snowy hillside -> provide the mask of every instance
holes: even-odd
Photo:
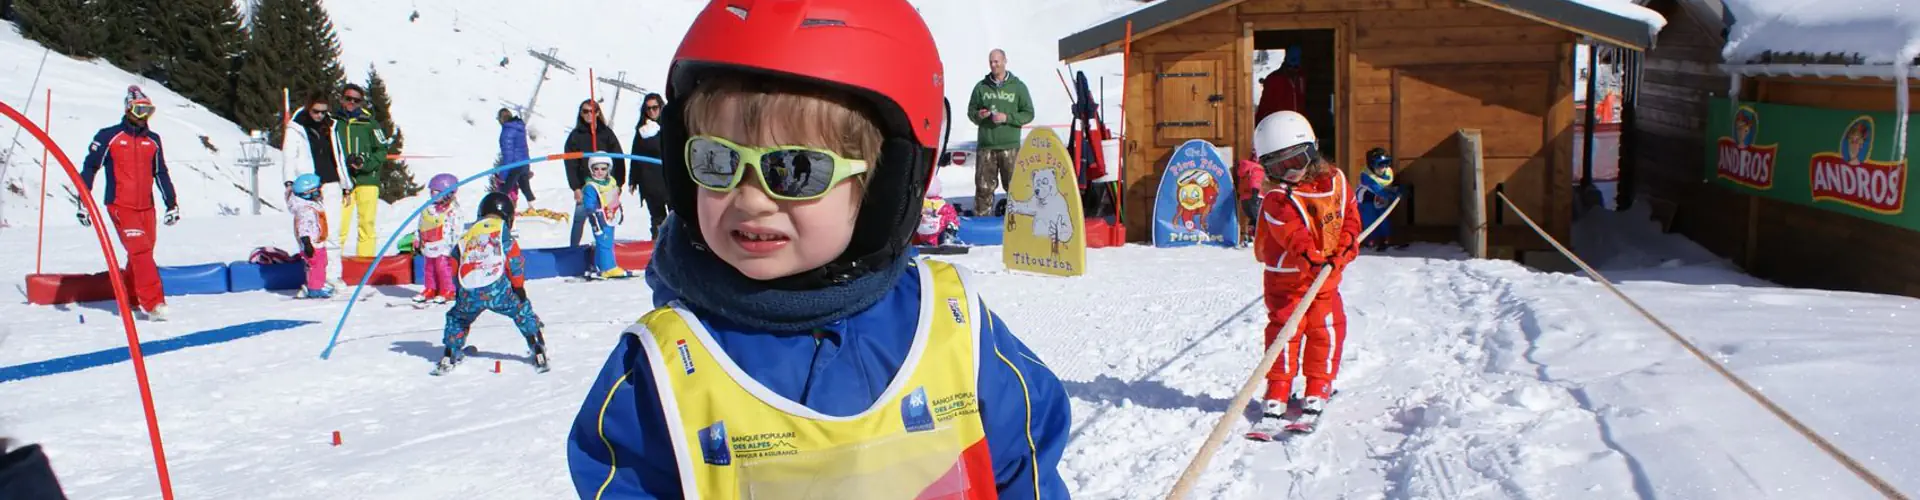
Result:
[[[394,99],[393,118],[408,137],[407,154],[451,157],[410,161],[421,178],[441,171],[466,176],[492,166],[499,127],[492,117],[501,106],[525,106],[533,92],[542,64],[527,51],[554,52],[575,71],[550,70],[527,124],[535,134],[530,150],[537,154],[562,151],[566,133],[573,128],[579,103],[595,94],[614,119],[611,124],[624,145],[630,144],[643,96],[623,91],[615,108],[615,87],[588,80],[588,72],[611,80],[624,71],[627,80],[650,91],[662,92],[667,67],[684,31],[705,0],[665,0],[646,2],[559,2],[529,10],[522,1],[478,0],[454,3],[406,3],[372,0],[333,0],[326,3],[339,31],[345,66],[354,78],[363,78],[370,64],[387,80]],[[931,27],[948,74],[947,95],[955,107],[964,107],[973,84],[988,72],[987,53],[995,47],[1008,51],[1010,71],[1025,81],[1036,104],[1035,125],[1062,125],[1068,122],[1070,99],[1056,74],[1058,38],[1139,3],[1133,0],[989,0],[974,2],[914,0]],[[557,210],[570,203],[564,175],[557,165],[536,166],[534,186],[542,201],[534,205]],[[1073,68],[1087,72],[1091,84],[1105,74],[1116,114],[1120,84],[1120,58],[1110,57]],[[952,138],[955,143],[972,142],[975,128],[956,113]]]
[[[184,218],[251,213],[251,203],[245,190],[249,183],[249,170],[235,166],[245,134],[239,127],[150,80],[134,76],[103,61],[82,62],[53,53],[49,55],[38,43],[22,38],[11,23],[0,23],[0,99],[40,124],[47,108],[44,89],[53,89],[52,137],[79,168],[95,131],[118,123],[122,115],[124,94],[128,85],[139,85],[158,106],[151,125],[162,137]],[[0,119],[0,151],[12,150],[9,164],[0,180],[0,226],[19,227],[37,225],[42,149],[40,143],[9,120]],[[78,211],[71,182],[57,168],[48,177],[47,219],[50,226],[77,226],[73,215]],[[269,193],[262,213],[277,212],[283,202],[277,199],[283,179],[277,166],[261,172],[263,190]],[[37,88],[32,84],[44,54],[46,64]]]
[[[529,10],[524,2],[501,0],[407,3],[366,0],[331,0],[326,3],[342,45],[342,61],[350,80],[364,81],[371,66],[387,80],[394,102],[391,117],[406,135],[408,155],[436,157],[409,159],[419,182],[441,171],[467,176],[490,167],[497,150],[498,126],[492,116],[502,106],[526,106],[542,67],[528,52],[552,50],[575,71],[550,70],[529,120],[534,154],[560,152],[579,103],[593,94],[601,99],[623,144],[630,144],[643,96],[621,91],[616,108],[614,87],[589,81],[588,73],[614,80],[624,71],[626,80],[650,91],[661,92],[668,62],[702,0],[560,2]],[[181,194],[195,199],[182,207],[184,217],[206,217],[248,210],[245,173],[233,166],[243,131],[157,85],[101,62],[81,63],[53,53],[39,86],[55,88],[55,138],[78,162],[93,131],[113,123],[127,84],[141,84],[161,107],[154,126],[168,141],[168,160],[183,172],[174,174]],[[1068,0],[956,2],[915,0],[933,30],[949,75],[947,95],[955,106],[964,106],[973,84],[987,72],[986,55],[994,47],[1008,51],[1010,70],[1026,82],[1037,107],[1034,125],[1065,125],[1071,100],[1056,73],[1057,39],[1139,3],[1132,0]],[[23,135],[14,168],[5,173],[0,216],[11,227],[36,225],[33,198],[38,192],[38,147]],[[0,32],[0,99],[17,106],[26,103],[43,50],[37,43],[23,39],[8,26]],[[1111,126],[1118,128],[1119,57],[1109,57],[1075,66],[1097,86],[1105,75]],[[537,207],[563,210],[567,184],[557,164],[536,166]],[[73,209],[55,178],[50,193],[49,224],[68,225]],[[962,148],[974,139],[974,127],[956,113],[952,141]],[[971,172],[943,172],[953,193],[967,190]],[[311,166],[303,147],[285,151],[296,174]],[[394,209],[381,211],[382,229],[406,217]],[[280,184],[278,165],[262,182],[270,187]],[[12,140],[15,127],[0,123],[0,140]],[[463,201],[476,202],[482,189],[463,190]],[[23,111],[36,118],[44,111],[37,96],[33,109]],[[219,152],[198,145],[205,134]],[[279,198],[275,187],[266,198]]]

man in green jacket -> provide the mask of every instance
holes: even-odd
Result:
[[[967,109],[966,117],[977,126],[975,210],[976,215],[991,215],[996,187],[1010,185],[1012,170],[1023,138],[1022,127],[1032,121],[1034,112],[1031,98],[1027,88],[1022,81],[1006,70],[1006,54],[1000,49],[993,49],[989,56],[990,72],[973,88]]]
[[[352,255],[367,257],[373,256],[378,236],[375,230],[376,213],[380,200],[380,181],[387,171],[389,143],[375,117],[365,106],[366,93],[360,85],[348,83],[342,91],[340,104],[335,111],[333,131],[335,154],[347,167],[348,181],[344,187],[338,242],[345,254],[348,226],[357,226],[357,245]]]

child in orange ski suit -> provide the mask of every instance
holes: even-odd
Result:
[[[1347,321],[1339,286],[1344,268],[1358,254],[1355,242],[1362,229],[1356,203],[1343,173],[1333,164],[1321,160],[1311,167],[1298,184],[1271,183],[1263,199],[1254,252],[1264,267],[1263,290],[1270,321],[1265,330],[1265,346],[1270,349],[1277,336],[1322,268],[1331,265],[1332,271],[1314,298],[1290,343],[1268,374],[1268,384],[1264,399],[1284,405],[1290,397],[1294,378],[1304,373],[1307,383],[1303,395],[1324,400],[1331,395],[1331,386],[1338,374]]]

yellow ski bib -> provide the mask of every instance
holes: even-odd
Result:
[[[728,357],[692,313],[675,303],[652,311],[627,332],[640,336],[652,362],[651,373],[671,432],[680,480],[687,499],[991,499],[997,493],[976,390],[979,368],[978,299],[968,292],[956,267],[940,261],[920,260],[912,266],[920,275],[922,303],[913,343],[895,378],[874,405],[859,414],[845,417],[828,416],[781,396],[751,378]]]

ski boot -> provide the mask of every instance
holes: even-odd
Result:
[[[544,347],[544,337],[543,333],[536,333],[535,335],[527,338],[528,346],[530,350],[532,363],[535,367],[536,373],[545,373],[550,370],[548,357]]]
[[[162,303],[146,311],[148,321],[163,322],[167,321],[169,309],[167,304]]]
[[[296,294],[296,298],[311,299],[327,299],[332,297],[334,289],[330,286],[319,290],[310,290],[303,286],[300,291]]]
[[[1290,412],[1290,402],[1270,399],[1263,402],[1265,406],[1261,419],[1254,423],[1253,428],[1245,435],[1248,439],[1259,441],[1273,441],[1284,433],[1291,417]]]
[[[1325,407],[1326,399],[1318,396],[1309,396],[1301,400],[1300,415],[1291,422],[1286,424],[1285,428],[1287,432],[1298,434],[1306,434],[1314,432],[1317,428],[1318,421]]]
[[[616,266],[599,274],[599,279],[615,279],[631,277],[631,273],[623,268]]]
[[[464,356],[456,356],[454,350],[449,346],[443,348],[443,355],[440,359],[435,369],[430,374],[436,376],[442,375],[451,371],[464,360]]]
[[[422,293],[418,294],[410,299],[416,304],[426,304],[429,300],[438,296],[438,294],[432,291],[423,291]]]

